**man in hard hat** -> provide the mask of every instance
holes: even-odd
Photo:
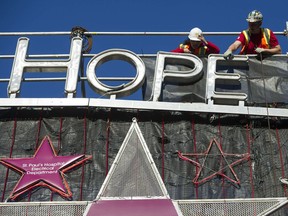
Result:
[[[220,49],[217,46],[210,42],[206,41],[202,33],[202,30],[196,27],[196,28],[191,29],[190,33],[189,33],[188,37],[183,43],[179,45],[179,47],[171,51],[171,52],[184,53],[190,53],[199,56],[206,56],[213,53],[216,54],[220,53]]]
[[[224,56],[226,59],[232,56],[232,53],[237,50],[241,45],[242,47],[240,54],[256,54],[260,53],[271,54],[281,54],[281,48],[277,39],[273,32],[267,28],[261,28],[262,23],[263,19],[263,16],[261,12],[256,10],[249,13],[247,19],[249,27],[247,30],[242,31],[234,43],[232,43],[224,54]]]

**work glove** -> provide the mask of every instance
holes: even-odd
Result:
[[[224,54],[224,58],[227,60],[229,60],[233,59],[234,55],[233,57],[232,51],[228,49]]]
[[[263,48],[259,48],[259,47],[255,49],[255,52],[259,53],[259,54],[263,52],[265,50]]]

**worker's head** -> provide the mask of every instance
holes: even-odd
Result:
[[[250,23],[258,22],[262,22],[263,20],[263,16],[261,12],[257,10],[255,10],[251,11],[248,15],[248,16],[246,20]]]
[[[248,20],[249,28],[252,33],[259,30],[262,24],[263,18],[263,16],[261,12],[257,10],[255,10],[251,11],[248,15],[247,20],[246,18],[247,22]]]
[[[202,37],[202,30],[196,27],[196,28],[191,29],[190,34],[189,32],[188,38],[190,39],[190,43],[192,47],[193,49],[194,47],[194,49],[199,47],[201,43],[201,41],[200,37]]]

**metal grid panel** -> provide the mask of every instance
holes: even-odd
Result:
[[[213,200],[199,201],[201,200],[194,201],[190,200],[182,201],[177,201],[178,206],[184,216],[204,216],[208,215],[213,216],[213,215],[217,216],[222,215],[245,216],[252,216],[268,215],[282,206],[282,204],[287,202],[287,200],[276,199],[270,198],[272,199],[256,199],[234,200],[220,200],[222,201],[217,200],[211,201]]]
[[[1,204],[0,207],[0,215],[3,216],[39,216],[39,215],[44,216],[50,216],[54,215],[61,216],[82,216],[88,204],[87,202],[82,203],[78,204],[67,204],[62,203],[56,204],[51,202],[50,204],[48,203],[29,203],[23,204],[25,203],[20,203],[13,205]]]
[[[134,129],[127,144],[123,150],[123,154],[121,155],[114,171],[111,175],[111,177],[106,189],[105,189],[101,197],[121,197],[144,196],[164,196],[164,195],[159,185],[150,163],[143,148],[136,131]]]

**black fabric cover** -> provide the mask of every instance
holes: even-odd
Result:
[[[234,64],[234,66],[229,66],[227,61],[225,67],[225,59],[216,68],[217,72],[228,73],[237,73],[241,75],[240,83],[230,83],[226,84],[216,82],[216,86],[215,90],[221,92],[242,92],[248,95],[247,104],[259,104],[272,103],[285,104],[288,100],[288,70],[287,57],[283,56],[278,56],[276,57],[272,56],[265,58],[262,60],[257,57],[250,56],[246,66]],[[186,102],[205,102],[207,70],[207,58],[201,58],[203,65],[203,78],[194,83],[182,84],[169,82],[169,83],[164,82],[162,88],[163,89],[161,101]],[[146,57],[142,57],[146,67],[146,77],[147,79],[143,89],[143,96],[144,100],[149,100],[151,96],[156,58]],[[180,70],[186,70],[182,66],[172,65]]]
[[[153,111],[103,110],[91,110],[76,108],[70,109],[66,108],[58,110],[49,109],[37,110],[29,109],[9,110],[1,110],[0,115],[0,143],[1,149],[0,154],[1,158],[14,157],[33,157],[36,147],[47,134],[51,138],[56,151],[60,155],[85,154],[93,156],[92,162],[65,175],[73,194],[73,200],[92,200],[96,197],[108,171],[131,125],[133,116],[137,118],[139,126],[171,198],[176,199],[203,199],[283,197],[287,195],[287,188],[279,181],[279,177],[287,177],[288,163],[288,125],[287,119],[268,119],[264,117],[248,116],[218,115],[211,119],[211,114],[185,113],[178,112],[174,113]],[[233,183],[226,178],[216,176],[199,185],[195,185],[192,181],[196,174],[196,166],[179,158],[177,152],[190,153],[205,153],[212,138],[221,144],[224,153],[239,154],[251,153],[251,159],[235,166],[233,168],[240,181],[239,185]],[[3,202],[7,199],[20,178],[19,174],[10,170],[7,174],[7,167],[0,165],[0,184]],[[17,201],[60,201],[64,199],[56,194],[51,194],[51,190],[44,188],[40,188],[21,197]],[[230,164],[235,158],[226,157],[219,160],[219,151],[215,147],[207,157],[205,167],[201,175],[206,175],[210,169],[219,169],[219,164],[226,160]],[[203,158],[198,157],[198,161],[203,162]],[[227,175],[232,177],[228,170]]]

